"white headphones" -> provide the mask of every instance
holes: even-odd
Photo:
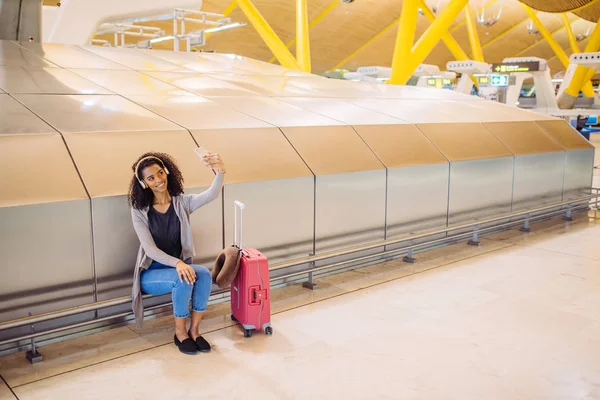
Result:
[[[135,168],[134,176],[138,181],[142,188],[146,190],[147,186],[144,181],[139,179],[138,174],[138,170],[139,166],[142,162],[143,161],[149,159],[154,159],[159,161],[159,165],[163,168],[166,174],[169,175],[169,172],[163,161],[157,157],[153,156],[149,156],[143,158],[139,160]]]

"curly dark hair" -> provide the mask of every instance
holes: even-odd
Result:
[[[163,168],[167,168],[169,172],[167,180],[168,180],[167,189],[170,195],[173,197],[184,193],[183,185],[184,179],[179,168],[173,158],[169,154],[154,152],[148,152],[139,157],[131,167],[134,174],[131,180],[128,197],[128,204],[132,207],[139,210],[143,210],[153,205],[154,201],[154,195],[151,189],[147,188],[142,188],[138,181],[138,179],[143,181],[142,171],[147,167],[155,164]],[[135,168],[139,161],[146,157],[156,157],[142,161],[139,166],[137,172],[137,180],[135,175],[136,173]]]

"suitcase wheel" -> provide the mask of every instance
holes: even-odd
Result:
[[[253,330],[249,329],[244,329],[244,337],[248,338],[252,336]]]
[[[237,319],[233,316],[235,315],[231,314],[231,320],[237,322]]]
[[[272,335],[273,331],[272,327],[268,326],[270,327],[266,327],[265,330],[265,334],[270,335]]]

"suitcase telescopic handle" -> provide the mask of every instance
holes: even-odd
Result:
[[[245,207],[245,205],[239,201],[235,200],[234,203],[234,245],[237,245],[241,250],[242,246],[242,211]],[[238,227],[238,208],[239,210],[239,230]]]

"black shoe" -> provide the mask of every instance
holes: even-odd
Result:
[[[181,352],[188,355],[192,355],[196,354],[198,350],[196,345],[192,339],[190,338],[186,338],[181,343],[175,334],[174,337],[174,342]]]
[[[196,338],[195,343],[196,347],[198,351],[205,353],[207,353],[211,351],[211,345],[200,335]],[[192,336],[188,331],[188,334],[191,338]]]

